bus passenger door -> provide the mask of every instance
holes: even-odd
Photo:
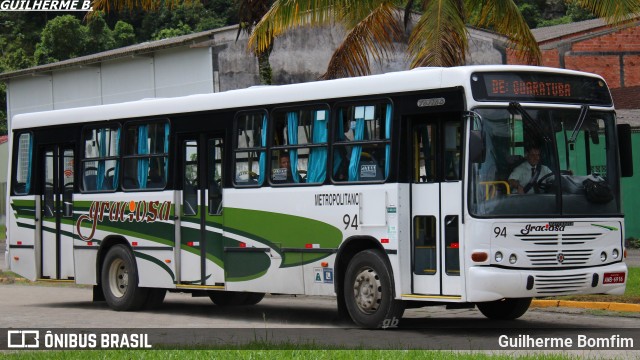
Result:
[[[73,245],[74,224],[73,219],[74,164],[74,149],[70,146],[56,146],[45,147],[41,154],[43,167],[42,172],[44,174],[42,186],[43,192],[41,209],[42,227],[40,250],[41,258],[41,272],[40,277],[44,279],[74,279]]]
[[[412,123],[412,178],[411,193],[412,207],[411,211],[412,269],[412,292],[418,294],[439,297],[459,297],[462,287],[460,274],[459,247],[461,209],[462,203],[461,196],[462,192],[460,146],[461,120],[452,120],[455,116],[430,115],[434,120],[415,119]]]
[[[200,285],[207,286],[222,285],[224,277],[222,258],[223,243],[222,232],[222,195],[223,167],[222,160],[224,140],[222,134],[207,135],[203,134],[194,134],[183,137],[180,143],[181,149],[182,191],[180,217],[180,267],[179,284],[188,285]]]

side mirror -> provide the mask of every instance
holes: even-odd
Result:
[[[617,124],[618,140],[618,147],[620,159],[621,173],[622,177],[633,177],[633,166],[632,149],[631,128],[629,124]]]
[[[485,161],[486,149],[485,144],[484,133],[479,130],[471,130],[470,132],[469,151],[470,163],[482,163]]]

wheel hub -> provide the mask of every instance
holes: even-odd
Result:
[[[382,298],[381,285],[378,274],[372,268],[365,268],[358,273],[355,279],[353,287],[355,302],[360,310],[368,314],[376,312],[380,304],[381,298]]]
[[[110,288],[113,295],[117,297],[121,297],[125,295],[128,287],[128,270],[123,260],[121,259],[116,259],[111,265],[109,269],[109,276]]]

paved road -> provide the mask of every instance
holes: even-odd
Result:
[[[34,328],[108,328],[115,329],[134,328],[141,332],[147,331],[161,339],[159,343],[203,343],[207,344],[264,340],[279,342],[301,341],[319,346],[334,345],[367,348],[419,348],[472,350],[476,349],[499,350],[498,337],[507,334],[514,337],[523,334],[534,336],[576,336],[581,333],[594,334],[607,338],[622,331],[635,339],[634,351],[620,350],[570,350],[581,356],[635,358],[640,357],[640,329],[630,330],[640,323],[638,318],[596,316],[577,310],[571,313],[533,309],[516,322],[494,321],[486,319],[475,309],[445,310],[442,306],[407,310],[399,328],[389,331],[373,331],[354,328],[353,324],[338,320],[335,302],[332,298],[316,297],[268,296],[260,304],[251,307],[223,308],[213,305],[208,298],[193,298],[186,294],[169,293],[164,305],[158,310],[130,313],[112,311],[103,303],[92,303],[90,289],[73,287],[51,287],[28,285],[0,285],[0,328],[11,327],[15,329]]]

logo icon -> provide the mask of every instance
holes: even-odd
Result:
[[[7,348],[39,348],[39,330],[8,330],[7,335]]]
[[[559,263],[563,263],[563,262],[565,258],[563,253],[559,253],[557,256],[557,260]]]

